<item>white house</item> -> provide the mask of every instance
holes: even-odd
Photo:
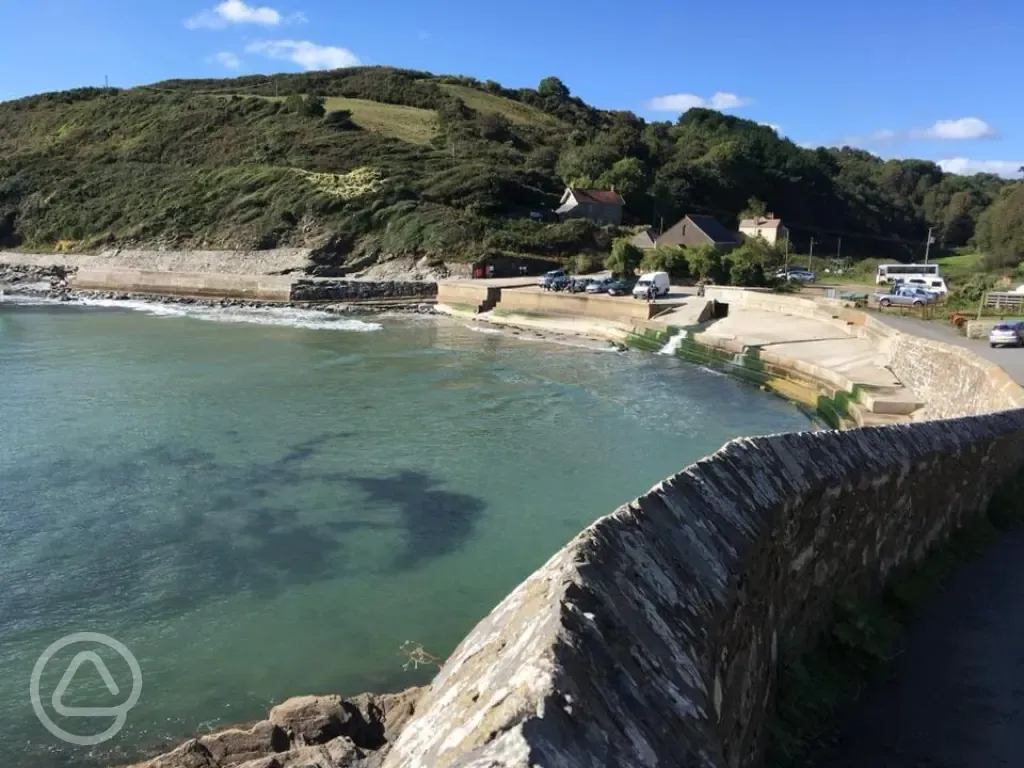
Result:
[[[760,237],[772,245],[782,242],[790,236],[787,228],[783,226],[781,220],[776,218],[772,213],[768,213],[764,216],[741,220],[738,231],[746,238]]]

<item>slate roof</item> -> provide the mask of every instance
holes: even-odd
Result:
[[[724,226],[713,217],[705,215],[689,214],[687,219],[707,235],[714,243],[735,243],[738,239],[735,233],[731,231]]]
[[[624,205],[624,201],[621,196],[612,190],[580,188],[570,188],[574,196],[579,203],[593,203],[607,205]]]

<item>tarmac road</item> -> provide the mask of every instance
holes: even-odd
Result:
[[[868,690],[840,721],[838,744],[811,761],[817,768],[995,768],[1003,766],[1024,766],[1024,530],[1008,534],[972,562],[960,568],[942,592],[925,607],[909,629],[888,682]],[[968,340],[940,324],[907,317],[886,315],[883,320],[899,330],[965,347],[999,364],[1019,381],[1024,382],[1024,349],[1008,348],[990,349],[986,341]]]
[[[951,327],[932,321],[928,321],[913,317],[879,313],[874,316],[900,331],[922,337],[957,345],[969,349],[984,358],[991,360],[1001,367],[1017,381],[1024,384],[1024,348],[990,348],[987,341],[983,340],[968,339],[962,336]],[[1024,754],[1019,765],[1024,766]]]

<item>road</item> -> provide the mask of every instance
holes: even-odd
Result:
[[[811,762],[819,768],[989,768],[1024,765],[1024,530],[1005,535],[976,560],[961,567],[939,595],[924,607],[909,629],[888,681],[869,689],[840,721],[838,743]],[[1024,384],[1024,349],[990,349],[987,342],[966,339],[938,323],[891,315],[883,319],[898,330],[963,346],[1000,365]]]
[[[894,661],[891,681],[868,690],[841,722],[839,743],[812,762],[819,768],[989,768],[1024,765],[1024,530],[1005,535],[980,558],[962,567],[938,597],[922,610],[906,635],[902,654]]]
[[[937,322],[924,320],[914,317],[879,313],[874,316],[897,330],[910,334],[956,345],[969,349],[979,356],[990,360],[1000,366],[1017,381],[1024,384],[1024,348],[1000,348],[992,349],[985,340],[966,339],[950,327]],[[1024,755],[1020,764],[1024,766]]]

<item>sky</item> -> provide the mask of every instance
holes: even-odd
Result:
[[[4,44],[0,48],[0,100],[87,85],[131,86],[179,77],[215,77],[366,65],[388,65],[492,79],[510,87],[536,86],[546,75],[558,76],[575,95],[600,108],[631,110],[649,120],[675,120],[688,106],[707,106],[770,125],[802,146],[852,145],[885,157],[915,157],[933,160],[956,173],[988,171],[1015,178],[1024,162],[1024,81],[1019,76],[1020,33],[1024,28],[1024,3],[1011,0],[863,0],[854,4],[801,0],[706,2],[687,0],[608,0],[488,2],[465,0],[0,0]]]

